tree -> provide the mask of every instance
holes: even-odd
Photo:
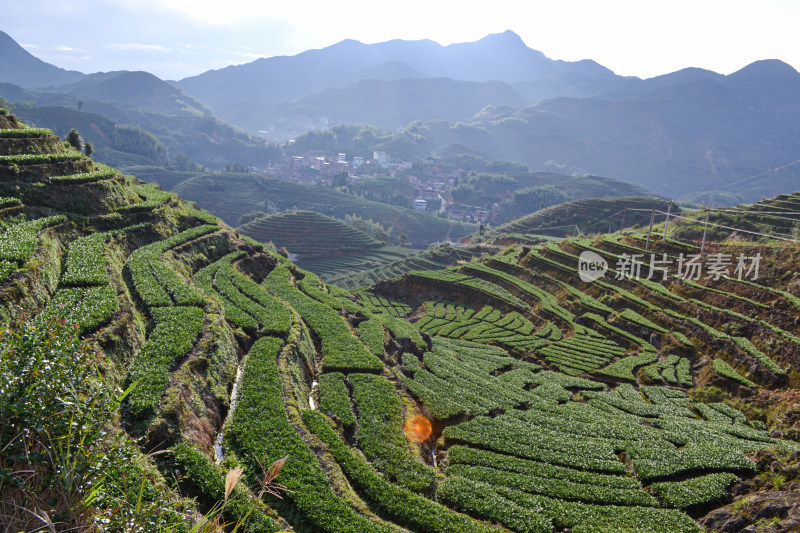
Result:
[[[399,238],[400,245],[405,248],[409,243],[409,239],[407,233],[405,229],[403,229],[403,231]]]
[[[385,229],[380,223],[376,222],[372,224],[372,236],[377,240],[385,244],[388,244],[390,240],[390,232]]]
[[[84,146],[84,152],[87,157],[91,157],[94,152],[93,142],[87,141]]]
[[[340,172],[333,177],[332,184],[333,187],[338,187],[347,186],[348,182],[348,172]]]
[[[69,132],[66,137],[66,141],[74,148],[79,151],[83,151],[84,147],[84,141],[80,133],[73,127]]]

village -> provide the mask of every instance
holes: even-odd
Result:
[[[413,188],[413,196],[405,207],[446,217],[469,222],[483,223],[491,220],[494,214],[491,206],[478,206],[455,203],[450,199],[449,190],[476,173],[472,170],[452,167],[440,163],[431,158],[421,161],[413,162],[393,158],[390,153],[383,151],[374,151],[372,159],[340,153],[333,155],[310,151],[302,155],[289,156],[277,163],[270,163],[266,168],[252,167],[252,171],[265,173],[277,178],[293,182],[332,187],[342,187],[372,178],[389,177],[406,179]]]

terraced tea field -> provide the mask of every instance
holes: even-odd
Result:
[[[4,388],[0,450],[1,480],[26,502],[57,486],[83,505],[84,515],[70,517],[63,499],[36,500],[59,525],[97,525],[111,531],[206,531],[205,527],[252,532],[696,532],[700,517],[731,500],[731,486],[742,492],[799,449],[785,422],[752,409],[740,399],[797,390],[800,340],[795,334],[800,301],[787,267],[799,254],[794,245],[713,244],[708,253],[762,253],[761,278],[740,281],[734,274],[689,282],[670,276],[639,280],[617,275],[624,255],[644,251],[639,237],[610,235],[508,250],[445,269],[420,269],[355,292],[331,285],[171,193],[95,165],[45,131],[29,131],[4,110],[0,114],[0,151],[11,138],[18,155],[0,155],[0,314],[5,331],[0,336]],[[578,278],[578,254],[592,250],[611,265],[605,278],[588,284]],[[693,245],[655,239],[654,251],[671,257],[697,252]],[[42,527],[33,516],[10,515],[17,531]],[[46,437],[70,444],[80,434],[80,446],[43,448]],[[74,468],[66,469],[52,457],[70,457]],[[59,405],[43,415],[37,405]],[[107,390],[107,410],[97,408]],[[12,507],[0,497],[3,514]]]
[[[524,242],[536,242],[544,237],[561,237],[583,233],[599,233],[637,225],[648,225],[651,213],[645,212],[654,209],[666,212],[668,208],[668,202],[659,198],[631,196],[633,197],[589,198],[567,202],[540,210],[498,226],[488,231],[482,240],[489,242],[507,241]],[[680,211],[675,206],[672,214]],[[644,211],[633,211],[639,209]]]
[[[477,246],[461,247],[454,246],[448,243],[430,247],[426,250],[396,261],[369,269],[365,269],[362,265],[356,265],[352,268],[326,277],[326,282],[348,289],[353,289],[372,285],[383,280],[398,277],[413,270],[434,270],[446,268],[459,262],[468,261],[484,253],[487,249]],[[307,267],[317,272],[320,267],[312,264]]]
[[[364,232],[338,220],[310,211],[288,211],[280,214],[260,217],[239,227],[241,233],[260,242],[272,242],[276,248],[285,248],[291,253],[296,255],[295,262],[301,267],[312,271],[326,279],[347,274],[354,270],[358,271],[381,267],[404,259],[409,256],[414,255],[417,251],[396,246],[385,245]]]

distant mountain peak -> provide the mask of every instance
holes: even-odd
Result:
[[[728,76],[729,78],[733,78],[747,76],[785,76],[796,77],[800,76],[797,70],[790,65],[778,59],[765,59],[755,61]]]
[[[324,48],[321,50],[328,49],[346,49],[365,46],[363,42],[353,39],[348,38],[340,41],[334,44]]]
[[[495,41],[514,44],[521,44],[522,46],[526,46],[524,42],[520,36],[512,30],[508,29],[503,32],[490,34],[483,38],[478,41]]]
[[[529,48],[518,34],[509,29],[503,32],[489,34],[475,41],[459,43],[455,43],[444,48],[458,48],[468,46],[479,48],[490,47],[494,49],[500,48],[511,51],[523,51],[528,53],[532,52],[544,56],[541,52]]]
[[[62,84],[71,82],[81,78],[85,74],[75,71],[68,71],[60,68],[36,58],[21,46],[7,33],[0,31],[0,81],[14,84],[24,87],[37,87]]]

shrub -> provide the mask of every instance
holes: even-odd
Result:
[[[126,437],[106,431],[118,406],[114,391],[104,381],[100,371],[101,361],[88,342],[79,340],[77,328],[52,318],[39,325],[27,322],[17,329],[0,332],[0,420],[0,512],[4,518],[23,515],[32,519],[3,522],[16,531],[39,529],[43,525],[40,519],[19,511],[19,501],[28,509],[38,508],[58,522],[59,528],[93,530],[100,525],[111,530],[135,530],[144,531],[144,527],[184,531],[183,515],[190,510],[176,500],[143,469],[144,459]]]
[[[432,485],[436,473],[410,454],[408,442],[404,433],[403,405],[392,383],[386,377],[367,374],[352,374],[347,378],[353,389],[353,398],[359,417],[359,425],[355,435],[360,448],[377,469],[401,485],[418,492],[423,491]]]
[[[757,388],[755,383],[741,375],[725,361],[721,359],[714,359],[712,366],[715,372],[721,376],[730,379],[748,387]]]
[[[62,215],[57,215],[33,220],[16,224],[12,226],[0,235],[0,260],[14,261],[21,265],[33,254],[36,248],[38,233],[43,229],[49,226],[65,221],[66,217]]]
[[[195,307],[166,307],[153,309],[153,317],[155,327],[141,350],[135,355],[128,372],[128,382],[136,385],[129,398],[129,408],[133,416],[140,417],[157,409],[169,382],[170,370],[178,358],[187,355],[201,332],[204,324],[203,310]]]
[[[219,503],[224,502],[220,509],[227,516],[234,520],[239,527],[244,527],[244,531],[255,533],[273,533],[281,530],[277,523],[261,509],[260,504],[247,489],[239,485],[234,488],[229,498],[225,499],[226,485],[225,479],[216,465],[206,456],[193,447],[187,444],[179,444],[172,448],[175,462],[186,478],[203,497]]]
[[[317,459],[289,421],[284,408],[281,380],[276,360],[282,341],[272,337],[263,337],[254,344],[247,359],[240,385],[240,400],[233,414],[226,437],[244,460],[252,474],[260,471],[262,465],[289,455],[277,480],[293,492],[286,493],[286,498],[292,501],[317,530],[331,533],[346,532],[351,533],[382,532],[383,528],[368,521],[335,495],[327,475],[321,468]]]
[[[377,372],[383,369],[383,362],[367,350],[365,346],[354,337],[348,325],[341,316],[329,306],[313,299],[296,289],[290,282],[288,269],[284,266],[278,266],[264,279],[263,286],[288,302],[298,311],[310,326],[321,338],[323,349],[323,371],[340,371],[344,372],[361,371],[370,371]]]
[[[351,428],[356,425],[356,419],[350,406],[350,395],[344,382],[345,376],[340,372],[330,372],[319,377],[319,407],[321,411],[331,416],[336,416],[341,422],[344,427]]]
[[[730,473],[714,473],[677,482],[666,482],[654,483],[651,488],[653,494],[659,498],[665,506],[683,509],[706,504],[723,502],[728,495],[727,488],[739,480],[738,476]]]

